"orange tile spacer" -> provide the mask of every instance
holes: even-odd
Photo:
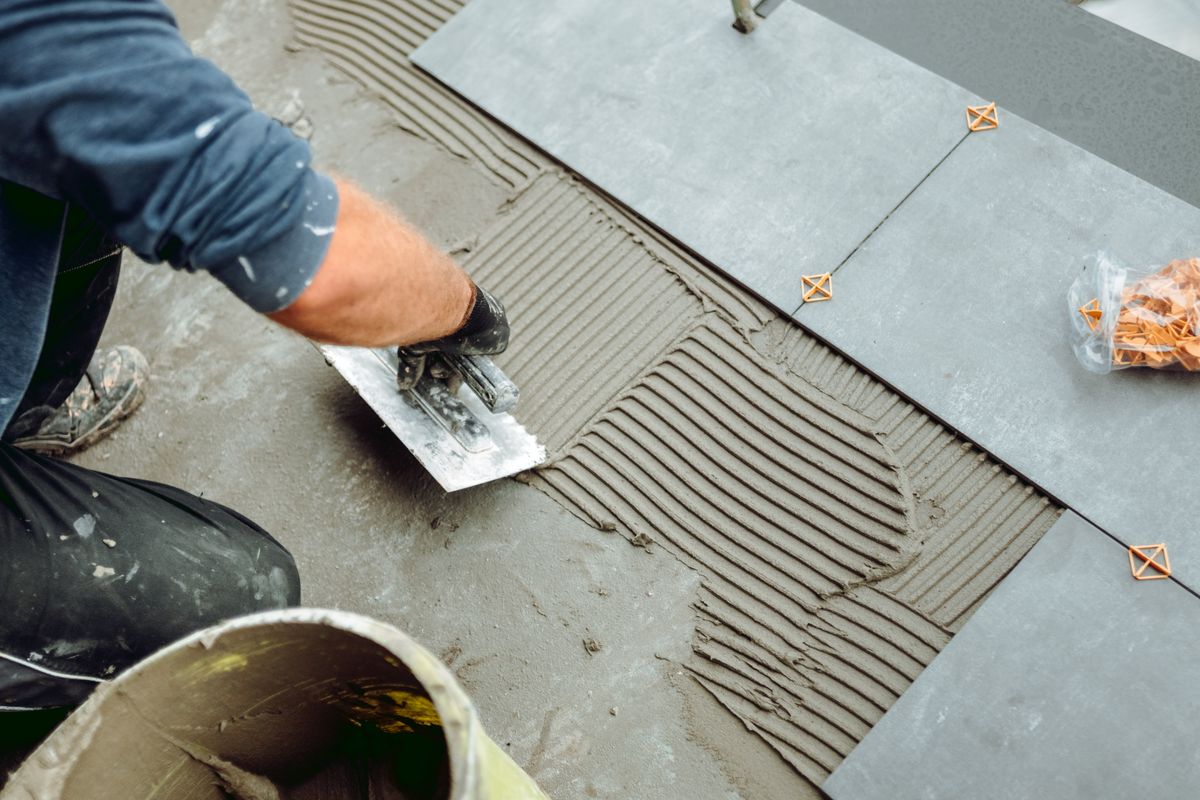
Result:
[[[993,102],[983,106],[967,106],[967,120],[969,129],[974,132],[994,129],[998,127],[998,114],[995,103]]]
[[[1097,299],[1093,299],[1078,309],[1079,313],[1084,317],[1088,325],[1091,330],[1096,330],[1102,317],[1102,313]]]
[[[1129,551],[1129,560],[1132,576],[1138,580],[1151,580],[1168,578],[1171,574],[1169,559],[1165,544],[1160,543],[1151,545],[1130,546]],[[1148,567],[1158,572],[1160,574],[1144,574]],[[1135,557],[1143,562],[1139,566],[1135,561]],[[1161,561],[1157,560],[1161,554]]]
[[[801,276],[802,284],[802,296],[803,302],[818,302],[832,299],[832,277],[830,272],[825,274]]]

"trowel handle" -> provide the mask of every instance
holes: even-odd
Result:
[[[516,405],[519,395],[518,387],[495,364],[492,359],[486,356],[443,354],[442,358],[455,370],[493,413],[503,413],[511,410]]]

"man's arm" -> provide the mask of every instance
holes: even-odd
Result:
[[[250,306],[307,335],[326,341],[363,345],[390,345],[432,339],[457,329],[469,315],[475,286],[453,262],[387,209],[345,182],[338,184],[312,169],[308,144],[252,107],[248,97],[214,65],[192,54],[159,0],[9,0],[0,5],[0,176],[80,206],[144,259],[212,273]]]
[[[308,286],[287,308],[268,314],[272,319],[311,338],[328,343],[367,346],[405,345],[440,338],[463,327],[474,303],[474,286],[465,273],[448,257],[390,209],[345,180],[335,179],[339,197],[337,219],[324,259]]]

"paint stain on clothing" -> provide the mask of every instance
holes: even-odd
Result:
[[[96,520],[94,516],[90,514],[86,514],[76,519],[73,525],[73,529],[80,538],[87,539],[91,537],[96,528]]]

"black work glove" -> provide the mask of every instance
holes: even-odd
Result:
[[[502,352],[507,348],[510,331],[504,306],[484,289],[475,285],[475,302],[465,323],[457,331],[439,339],[415,344],[401,348],[402,352],[415,355],[431,353],[439,353],[465,355],[494,355]]]

